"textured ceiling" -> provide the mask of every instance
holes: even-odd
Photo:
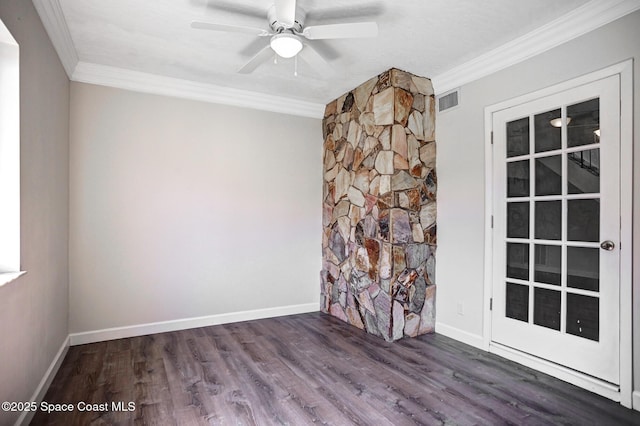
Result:
[[[379,37],[371,39],[347,39],[310,42],[330,63],[334,70],[333,75],[320,75],[302,61],[298,61],[298,77],[294,76],[294,59],[269,61],[247,76],[235,72],[268,42],[268,38],[190,29],[193,20],[267,28],[266,12],[272,0],[108,0],[59,0],[79,61],[153,74],[321,103],[326,103],[384,70],[394,67],[427,77],[436,76],[542,26],[584,4],[587,0],[386,0],[371,1],[321,0],[298,0],[298,6],[307,12],[306,25],[349,22],[376,21],[379,27]]]

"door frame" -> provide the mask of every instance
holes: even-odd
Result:
[[[485,107],[485,248],[483,314],[483,349],[543,372],[621,403],[624,407],[640,409],[640,407],[632,407],[633,379],[632,336],[632,260],[633,148],[633,60],[630,59],[597,71],[530,93]],[[620,216],[621,224],[620,237],[620,383],[618,387],[567,368],[492,342],[492,320],[491,311],[493,284],[493,152],[492,144],[493,126],[493,113],[614,75],[620,75]]]

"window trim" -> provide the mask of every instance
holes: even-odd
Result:
[[[2,237],[0,241],[0,286],[12,281],[22,275],[20,253],[20,91],[19,68],[19,45],[0,19],[0,92],[2,96],[0,100],[0,201],[3,206],[0,212],[0,233]]]

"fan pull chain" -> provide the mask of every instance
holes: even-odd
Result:
[[[298,75],[298,63],[297,54],[294,58],[294,76],[297,77]]]

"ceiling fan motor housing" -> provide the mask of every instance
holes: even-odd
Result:
[[[253,71],[261,64],[273,58],[273,52],[283,58],[292,58],[301,53],[301,59],[314,69],[321,70],[320,75],[325,76],[333,71],[323,56],[316,51],[311,43],[307,43],[307,40],[327,40],[347,38],[375,37],[378,33],[378,28],[376,22],[356,22],[318,25],[305,27],[306,11],[297,7],[296,0],[272,0],[276,2],[266,10],[269,29],[239,25],[194,21],[190,24],[192,28],[231,33],[251,34],[258,37],[270,37],[269,45],[265,46],[237,71],[242,74],[247,74]]]
[[[289,30],[295,33],[301,33],[305,18],[307,14],[300,8],[296,8],[295,20],[293,25],[287,25],[287,24],[277,20],[276,16],[276,12],[275,5],[272,5],[269,9],[267,15],[268,21],[271,28],[275,33],[280,33]]]

